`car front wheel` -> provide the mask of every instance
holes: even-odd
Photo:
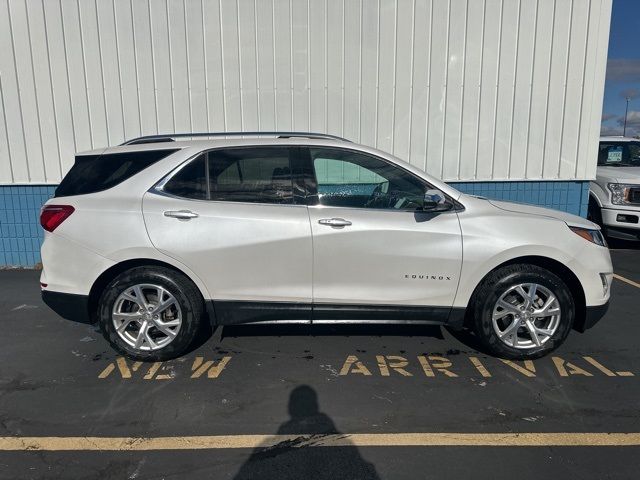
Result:
[[[478,338],[485,348],[498,357],[514,359],[531,359],[543,356],[560,346],[567,337],[575,318],[575,305],[571,292],[564,282],[555,274],[543,268],[533,265],[519,264],[504,267],[493,272],[485,279],[475,295],[474,316],[474,329]]]

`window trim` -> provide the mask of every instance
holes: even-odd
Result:
[[[421,210],[411,209],[388,209],[326,206],[320,204],[317,195],[317,180],[310,152],[310,148],[322,148],[346,151],[370,156],[399,169],[416,178],[427,188],[437,188],[426,180],[396,163],[374,154],[354,148],[348,148],[335,146],[300,144],[264,145],[256,144],[252,145],[226,146],[216,147],[199,151],[188,158],[163,177],[147,191],[153,193],[172,198],[197,202],[250,205],[266,205],[284,207],[298,207],[302,206],[318,208],[374,211],[381,212],[422,212]],[[219,150],[255,148],[266,148],[264,147],[283,148],[290,148],[290,166],[292,173],[293,203],[281,204],[266,202],[247,202],[201,199],[177,196],[163,190],[164,185],[175,175],[190,162],[194,160],[200,155]],[[459,201],[444,192],[446,198],[453,206],[452,210],[436,213],[438,214],[464,211],[465,206]],[[208,175],[208,165],[205,173]]]
[[[202,150],[196,153],[177,166],[147,191],[171,198],[200,202],[230,204],[283,206],[288,207],[305,205],[304,201],[305,197],[296,196],[296,180],[299,174],[294,174],[294,166],[297,167],[299,162],[298,160],[300,145],[259,145],[252,145],[223,146]],[[216,151],[225,150],[250,149],[251,148],[284,148],[289,150],[289,167],[292,173],[291,176],[292,195],[293,201],[289,203],[253,202],[225,200],[212,200],[210,197],[209,170],[209,154]],[[164,186],[176,175],[191,162],[196,160],[200,155],[205,155],[205,178],[207,193],[207,198],[203,199],[185,197],[173,194],[165,191]]]
[[[391,166],[399,169],[405,173],[418,180],[423,186],[425,191],[430,188],[436,188],[426,180],[403,167],[382,157],[357,149],[331,146],[317,145],[306,145],[300,148],[302,151],[300,157],[301,161],[307,163],[307,168],[310,168],[312,173],[312,182],[306,182],[307,200],[306,205],[309,207],[328,209],[339,209],[363,211],[392,212],[409,212],[413,213],[418,212],[422,212],[426,214],[431,212],[415,209],[389,209],[358,207],[348,207],[324,205],[320,204],[317,192],[317,188],[318,182],[310,151],[313,148],[318,148],[356,153],[362,155],[368,156],[381,161]],[[446,198],[453,206],[450,210],[442,212],[437,212],[437,214],[452,212],[456,212],[464,210],[464,206],[444,192],[442,192]]]

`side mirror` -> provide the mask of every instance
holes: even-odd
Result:
[[[428,189],[425,193],[424,197],[423,208],[424,211],[433,212],[441,212],[450,210],[452,208],[452,204],[447,201],[445,194],[441,191],[437,189]]]

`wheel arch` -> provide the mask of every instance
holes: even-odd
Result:
[[[210,303],[206,299],[202,290],[198,284],[188,273],[176,266],[160,260],[149,258],[136,258],[122,261],[113,265],[101,273],[96,279],[91,287],[88,297],[88,309],[90,318],[95,319],[100,296],[105,287],[115,278],[120,274],[135,267],[152,266],[163,267],[174,271],[183,275],[193,283],[200,294],[211,321],[214,321],[208,306]]]
[[[512,258],[496,266],[485,274],[475,288],[466,307],[464,323],[467,327],[471,325],[473,310],[473,305],[476,300],[476,293],[482,284],[488,276],[497,270],[506,266],[517,264],[525,264],[534,265],[545,269],[553,273],[563,280],[567,285],[573,295],[576,310],[573,327],[580,331],[583,330],[583,325],[586,314],[586,300],[584,290],[577,276],[572,270],[562,263],[552,258],[535,255],[529,255]]]
[[[598,208],[602,208],[602,203],[596,193],[591,190],[589,192],[589,200],[594,202]]]
[[[609,200],[609,196],[602,186],[596,182],[590,181],[589,192],[589,199],[594,201],[600,209],[603,205],[608,204]]]

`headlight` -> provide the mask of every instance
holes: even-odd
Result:
[[[616,205],[620,205],[629,204],[629,194],[630,188],[634,187],[638,187],[638,185],[634,185],[615,183],[610,183],[607,185],[612,194],[611,199],[612,203]]]
[[[600,230],[586,229],[585,228],[573,227],[568,227],[575,233],[583,238],[588,241],[596,244],[600,246],[607,247],[606,241],[603,235]]]

